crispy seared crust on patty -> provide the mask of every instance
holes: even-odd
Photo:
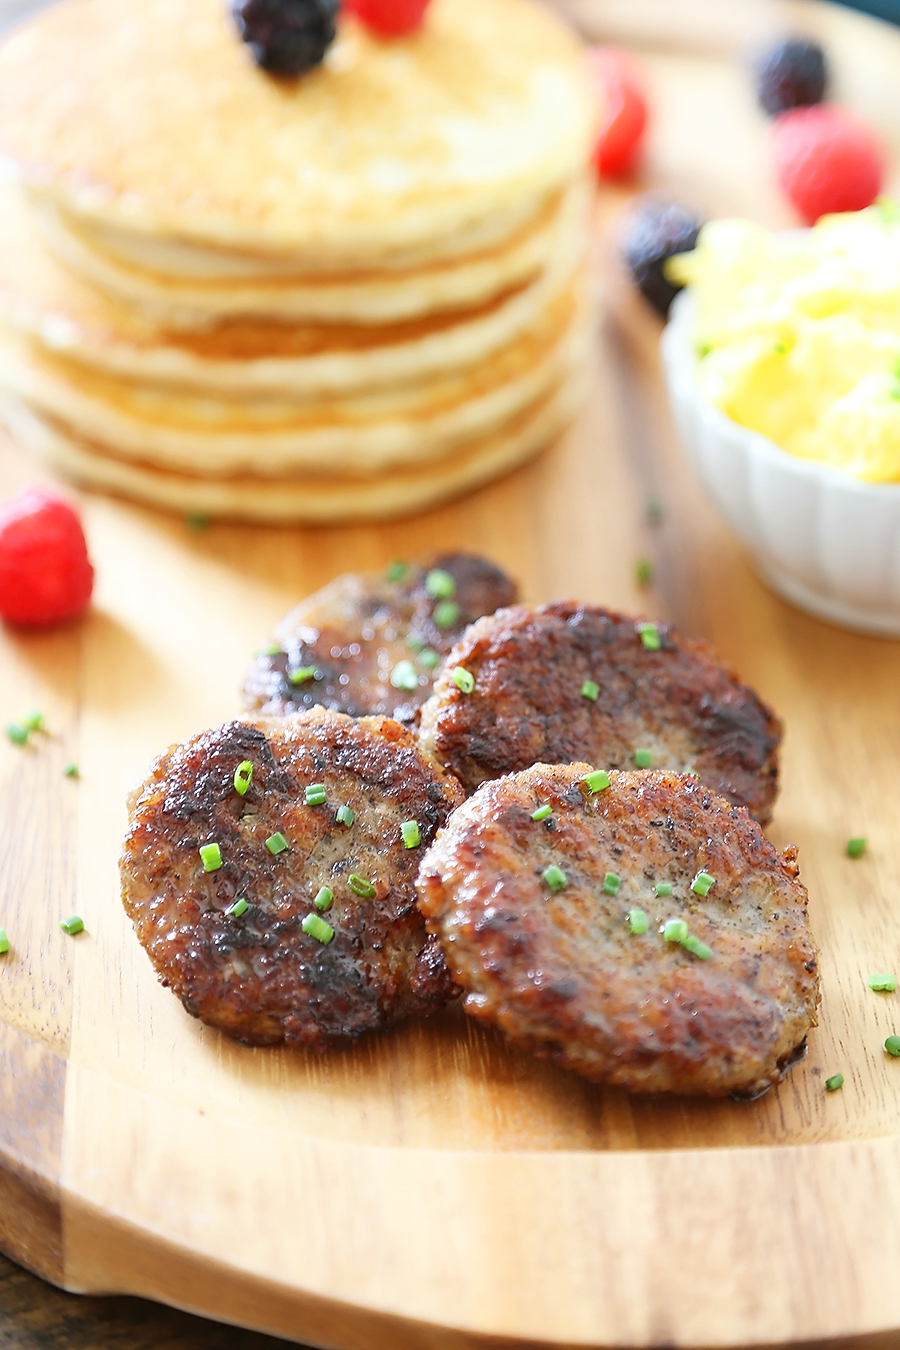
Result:
[[[422,861],[417,885],[429,929],[439,936],[452,975],[465,991],[465,1011],[500,1027],[513,1041],[593,1080],[619,1084],[634,1092],[756,1096],[777,1082],[800,1054],[815,1018],[819,994],[816,950],[808,927],[806,890],[798,879],[795,848],[778,854],[743,807],[735,807],[689,777],[660,771],[610,773],[611,786],[592,794],[582,778],[591,771],[587,764],[539,766],[484,785],[456,812]],[[669,919],[684,919],[690,934],[712,949],[707,960],[662,935],[662,928]],[[705,899],[691,888],[701,870],[716,879]],[[649,924],[642,936],[631,931],[628,914],[643,909]],[[565,873],[565,888],[553,890],[544,874],[553,865]],[[536,823],[532,813],[548,803],[553,815]],[[658,883],[671,884],[671,895],[656,897]]]
[[[354,719],[319,708],[290,718],[231,722],[168,749],[129,799],[129,822],[120,863],[123,903],[162,982],[172,987],[190,1013],[247,1044],[293,1043],[318,1049],[441,1007],[453,991],[436,939],[429,937],[416,904],[414,883],[420,856],[463,796],[457,784],[420,755],[411,734],[387,718]],[[333,905],[321,916],[335,932],[326,946],[301,928],[321,887],[333,890]],[[418,822],[422,848],[406,848],[399,828],[406,819]],[[234,788],[235,769],[246,760],[253,765],[250,787],[243,797]],[[223,866],[206,872],[198,849],[218,843]],[[326,803],[306,805],[305,788],[324,783]],[[374,895],[360,897],[350,886],[351,873],[372,884]],[[278,832],[289,847],[274,855],[265,842]],[[341,804],[355,812],[350,827],[335,819]],[[250,906],[239,918],[226,912],[242,896]]]
[[[426,565],[408,565],[400,578],[390,581],[384,573],[342,575],[295,607],[277,626],[271,644],[254,660],[244,681],[243,699],[246,709],[280,716],[319,704],[354,716],[385,714],[409,724],[431,691],[435,669],[470,622],[516,600],[516,586],[497,566],[476,555],[453,553],[438,556]],[[429,594],[425,579],[435,568],[448,574],[454,585],[453,594],[442,597]],[[401,661],[406,664],[399,689],[390,680]],[[315,677],[292,683],[291,675],[312,669]],[[408,689],[410,669],[417,684]]]
[[[653,767],[697,772],[708,787],[767,823],[776,793],[781,724],[771,709],[719,662],[704,643],[683,638],[670,625],[656,624],[660,650],[648,650],[641,638],[639,620],[598,608],[560,601],[537,608],[516,605],[472,624],[454,647],[421,714],[420,743],[460,779],[468,793],[484,781],[537,764],[586,760],[606,768],[632,768],[636,749],[650,749]],[[472,694],[457,688],[452,671],[460,665],[476,679]],[[586,680],[600,687],[595,701],[581,693]]]

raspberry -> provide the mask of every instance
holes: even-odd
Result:
[[[601,98],[603,115],[593,154],[594,163],[600,176],[616,178],[628,175],[635,166],[641,147],[648,116],[647,104],[640,78],[630,60],[623,52],[611,47],[595,47],[588,52],[589,72]]]
[[[13,623],[32,625],[52,624],[75,618],[83,612],[90,600],[94,574],[80,521],[72,506],[63,498],[43,488],[33,487],[21,490],[0,505],[0,616]]]
[[[403,36],[413,32],[421,25],[429,0],[344,0],[342,7],[347,11],[354,14],[365,26],[378,36],[391,38]]]
[[[320,63],[335,36],[335,20],[339,7],[339,0],[237,0],[232,6],[232,13],[241,37],[250,47],[259,66],[274,73],[296,75]]]
[[[794,109],[780,115],[774,123],[773,140],[776,173],[780,186],[806,222],[812,225],[822,214],[860,210],[870,205],[879,193],[882,176],[882,158],[877,145],[869,132],[835,105],[821,105]]]
[[[827,71],[824,51],[816,42],[802,39],[791,39],[778,45],[763,58],[758,73],[758,99],[763,108],[771,116],[795,107],[819,104],[823,99],[827,83]]]
[[[649,302],[665,317],[674,297],[681,288],[665,277],[664,261],[675,254],[689,251],[695,248],[701,223],[699,217],[687,207],[662,195],[648,194],[637,201],[625,219],[620,236],[620,250],[634,281]]]

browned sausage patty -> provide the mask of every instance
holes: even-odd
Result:
[[[353,719],[320,708],[291,718],[228,723],[163,753],[129,801],[129,823],[120,865],[124,906],[163,983],[171,986],[189,1012],[242,1041],[257,1045],[285,1041],[318,1049],[441,1007],[453,990],[436,941],[428,936],[416,903],[414,884],[420,856],[462,797],[459,786],[422,758],[410,734],[390,719]],[[252,778],[243,796],[235,788],[235,772],[244,761],[252,764]],[[405,821],[416,821],[421,845],[407,848],[400,830]],[[308,790],[324,784],[325,802],[307,805]],[[205,862],[199,850],[216,845],[222,866],[214,855]]]
[[[278,624],[271,643],[257,656],[245,679],[243,698],[246,709],[279,716],[319,704],[355,716],[384,713],[408,724],[431,692],[434,672],[468,623],[515,600],[515,585],[501,570],[483,558],[463,553],[441,555],[425,566],[396,563],[384,574],[346,574],[302,602]]]
[[[558,602],[535,609],[517,605],[471,625],[453,649],[421,714],[420,743],[461,780],[468,793],[482,782],[535,764],[585,760],[609,768],[656,767],[697,773],[710,789],[747,809],[764,824],[769,819],[777,787],[780,722],[758,696],[718,662],[704,643],[683,638],[667,624],[646,625],[623,615],[570,602]],[[453,679],[458,666],[474,677],[474,689],[468,694]]]
[[[815,1019],[818,999],[817,958],[807,921],[807,894],[798,877],[795,848],[778,854],[743,808],[733,806],[687,776],[657,771],[609,773],[610,786],[593,792],[582,778],[593,771],[583,765],[544,766],[485,784],[457,811],[423,860],[418,881],[420,904],[431,930],[440,937],[450,972],[465,991],[465,1011],[499,1026],[513,1041],[584,1075],[638,1092],[754,1096],[776,1083],[799,1055]],[[533,814],[548,805],[553,812],[536,821]],[[714,879],[704,897],[701,873]]]

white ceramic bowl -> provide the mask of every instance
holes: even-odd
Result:
[[[746,545],[762,578],[785,599],[815,616],[848,628],[900,638],[900,484],[872,484],[855,481],[829,468],[791,456],[767,438],[736,423],[699,394],[696,375],[697,361],[691,340],[691,295],[687,290],[676,298],[661,344],[672,412],[683,443],[711,498]]]

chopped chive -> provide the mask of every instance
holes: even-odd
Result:
[[[209,525],[209,517],[205,513],[197,511],[191,511],[186,513],[185,518],[186,525],[192,530],[200,532],[206,529]]]
[[[655,526],[660,524],[664,517],[664,508],[662,502],[657,498],[652,497],[648,499],[645,505],[645,518],[649,524]]]
[[[418,687],[419,677],[411,661],[407,659],[403,659],[394,666],[390,676],[390,683],[396,689],[408,692],[414,691]]]
[[[240,896],[231,907],[226,910],[226,914],[232,917],[239,918],[249,910],[250,906],[246,899]]]
[[[355,814],[349,806],[342,804],[336,811],[336,822],[349,828],[353,825],[355,818]]]
[[[77,915],[73,915],[68,918],[61,921],[60,926],[68,935],[75,935],[84,930],[84,921]]]
[[[652,651],[657,651],[661,649],[661,641],[657,625],[654,623],[644,622],[637,625],[637,632],[645,649]]]
[[[672,883],[664,882],[655,883],[654,890],[655,896],[662,898],[671,896],[673,889]]]
[[[283,654],[283,648],[278,644],[272,643],[260,649],[257,655],[271,657],[277,656]]]
[[[682,941],[682,946],[687,950],[700,959],[705,960],[709,959],[713,953],[711,948],[705,943],[694,935],[689,933]]]
[[[69,778],[79,778],[80,776],[78,765],[74,762],[70,762],[63,768],[63,775]]]
[[[8,953],[10,949],[10,945],[6,929],[0,928],[0,955],[4,955]]]
[[[887,1037],[884,1043],[884,1048],[887,1053],[893,1057],[900,1057],[900,1036],[892,1035]]]
[[[638,907],[629,909],[627,917],[628,918],[629,930],[633,935],[643,935],[647,933],[649,926],[648,916],[644,910]]]
[[[251,782],[253,771],[253,764],[249,761],[243,761],[237,767],[234,772],[233,781],[234,787],[238,794],[242,796],[246,795]]]
[[[861,857],[866,849],[867,843],[867,839],[863,837],[856,837],[848,840],[846,847],[846,852],[849,857],[855,859]]]
[[[605,875],[603,885],[603,889],[606,894],[612,896],[617,895],[621,887],[621,877],[617,874],[608,871]]]
[[[331,906],[333,902],[333,892],[328,886],[324,886],[319,889],[313,901],[314,907],[321,912],[326,912]]]
[[[600,692],[598,684],[591,680],[585,680],[581,687],[581,696],[592,701],[597,701]]]
[[[663,937],[668,942],[677,943],[682,944],[689,935],[688,925],[685,920],[676,918],[668,920],[664,925],[663,930]]]
[[[223,861],[220,846],[217,842],[213,842],[199,847],[199,852],[205,872],[211,872],[219,869],[223,866]]]
[[[316,679],[316,666],[305,666],[297,669],[290,673],[288,678],[291,684],[296,686],[312,680]]]
[[[653,754],[651,750],[646,748],[639,748],[634,751],[634,763],[637,768],[645,769],[652,767],[653,761]]]
[[[284,851],[288,848],[288,842],[281,832],[275,832],[269,837],[265,841],[266,846],[272,855],[276,856]]]
[[[691,886],[691,890],[702,897],[706,897],[715,883],[715,878],[705,871],[701,871],[695,878]]]
[[[551,864],[543,873],[543,879],[551,891],[558,893],[565,889],[568,883],[568,879],[566,873],[555,864]]]
[[[335,935],[335,930],[323,919],[317,914],[309,914],[302,919],[301,927],[303,932],[325,945],[331,942]]]
[[[372,898],[375,894],[375,888],[372,883],[366,880],[355,873],[351,873],[348,879],[348,884],[353,892],[357,895],[363,898]]]
[[[14,744],[22,746],[28,743],[28,732],[24,726],[15,723],[6,726],[6,734],[9,740]]]
[[[35,732],[44,729],[44,717],[43,713],[37,710],[30,710],[22,719],[22,725],[28,733]]]
[[[425,579],[425,588],[428,595],[434,599],[452,599],[456,593],[456,581],[450,573],[440,568],[435,568],[428,572]]]
[[[420,832],[418,822],[414,820],[409,820],[401,823],[400,830],[403,843],[408,850],[420,846]]]
[[[602,770],[594,770],[579,781],[586,785],[590,794],[595,794],[609,787],[611,783],[607,772]]]
[[[462,693],[467,695],[473,693],[475,686],[475,678],[468,670],[458,665],[453,672],[453,680],[457,687]]]
[[[638,586],[643,588],[647,587],[652,583],[654,575],[654,569],[652,561],[645,556],[640,556],[635,560],[634,569],[634,575],[635,581]]]
[[[433,670],[439,663],[441,659],[439,653],[432,648],[427,647],[420,652],[417,659],[420,665],[427,670]]]
[[[868,977],[868,985],[871,990],[878,992],[894,992],[897,987],[897,977],[892,974],[873,974]]]
[[[408,634],[406,640],[406,645],[416,654],[421,653],[426,646],[425,640],[418,636],[413,634]]]
[[[326,789],[324,784],[319,783],[306,786],[305,791],[305,804],[309,806],[319,806],[325,804],[326,800]]]
[[[552,806],[549,804],[543,804],[531,814],[531,819],[537,822],[547,819],[552,813]]]
[[[833,1092],[841,1088],[844,1082],[844,1076],[840,1073],[831,1076],[825,1080],[825,1089],[829,1092]]]
[[[450,629],[457,623],[460,613],[459,605],[453,600],[447,599],[437,602],[433,612],[433,620],[438,629]]]
[[[386,569],[384,574],[386,582],[393,583],[401,581],[405,578],[409,570],[409,566],[404,560],[394,560]]]

